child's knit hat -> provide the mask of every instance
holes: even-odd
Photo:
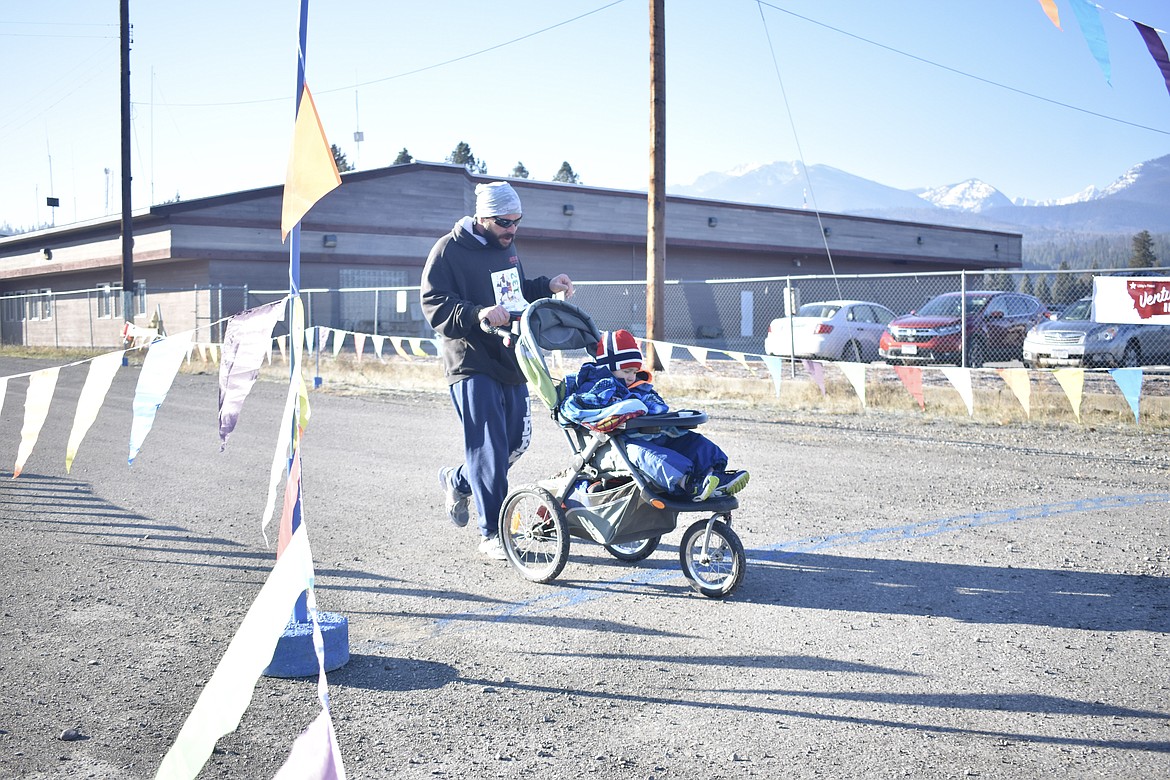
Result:
[[[630,368],[637,370],[641,369],[643,361],[643,356],[633,335],[625,329],[611,332],[607,331],[602,334],[602,340],[595,346],[596,363],[609,367],[611,371],[615,371]]]

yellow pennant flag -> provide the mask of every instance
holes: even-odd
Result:
[[[13,472],[13,479],[19,476],[27,459],[33,450],[45,421],[61,367],[54,367],[37,371],[31,374],[26,398],[24,424],[16,462]]]
[[[332,151],[326,137],[306,82],[303,90],[295,122],[293,146],[290,153],[283,199],[281,220],[282,242],[318,200],[341,184],[341,180]]]
[[[1054,376],[1068,397],[1077,421],[1081,421],[1080,409],[1083,397],[1084,368],[1064,368],[1054,370]]]
[[[1030,417],[1030,380],[1028,370],[1023,368],[1009,368],[1005,369],[996,369],[997,372],[1012,391],[1025,410],[1026,416]]]

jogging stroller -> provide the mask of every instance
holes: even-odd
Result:
[[[559,411],[564,397],[564,382],[551,376],[545,357],[546,351],[590,350],[602,337],[592,319],[576,306],[557,299],[543,299],[527,307],[514,328],[515,348],[522,371],[565,434],[573,453],[569,465],[557,475],[509,491],[500,515],[499,533],[507,558],[518,573],[530,582],[549,583],[561,573],[569,556],[570,536],[590,540],[603,546],[614,557],[627,563],[645,559],[655,551],[663,535],[675,530],[679,513],[701,513],[707,516],[686,528],[679,545],[681,567],[693,590],[709,598],[725,598],[738,587],[745,573],[746,557],[742,543],[731,527],[731,512],[739,507],[736,496],[721,496],[695,502],[661,494],[633,467],[622,443],[623,432],[634,428],[649,432],[661,427],[695,428],[708,420],[702,411],[673,411],[667,414],[635,417],[607,434],[568,421]]]

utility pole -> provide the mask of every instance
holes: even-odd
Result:
[[[121,78],[121,161],[122,218],[121,222],[122,242],[122,290],[123,314],[126,322],[133,323],[133,297],[134,289],[132,212],[131,195],[131,155],[130,74],[129,60],[130,42],[129,0],[120,0]]]
[[[665,57],[664,0],[650,0],[650,28],[651,114],[650,129],[651,151],[651,170],[648,191],[648,214],[646,290],[646,334],[648,339],[663,340],[663,309],[665,262]],[[647,363],[656,369],[661,368],[652,343],[647,343]]]

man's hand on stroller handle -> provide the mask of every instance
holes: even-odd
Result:
[[[497,305],[493,307],[485,307],[479,310],[477,318],[491,328],[495,328],[508,325],[512,318],[512,314],[506,308],[501,305]]]
[[[563,292],[565,300],[575,293],[573,281],[567,275],[562,273],[550,279],[549,285],[549,289],[551,293],[555,294]]]

